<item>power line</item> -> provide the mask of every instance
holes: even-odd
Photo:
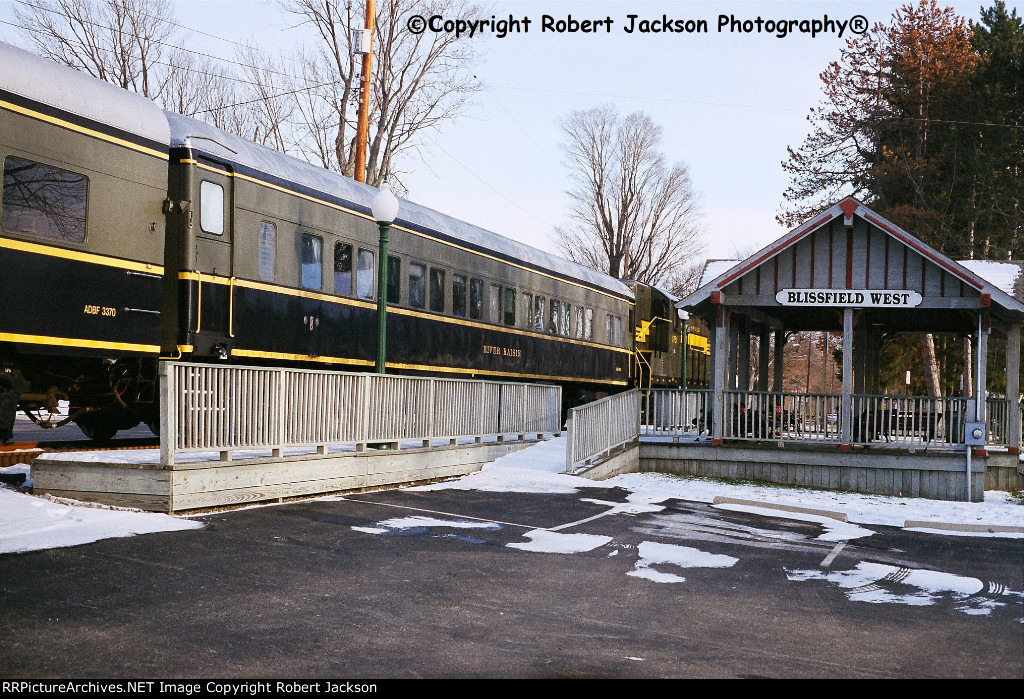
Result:
[[[187,48],[169,42],[152,39],[152,43],[162,46],[214,60],[252,69],[271,73],[292,79],[293,75],[272,69],[242,62]],[[15,0],[15,2],[38,11],[44,12],[62,17],[58,11],[48,7],[33,4],[25,0]],[[113,27],[82,18],[76,18],[77,22],[113,32],[120,31]],[[26,32],[34,31],[30,27],[9,22],[2,22]],[[165,19],[158,18],[142,12],[143,15],[176,26],[183,26]]]
[[[276,98],[320,88],[336,84],[338,81],[328,81],[328,82],[312,85],[305,85],[299,88],[269,95],[265,95],[255,99],[232,103],[213,108],[197,111],[196,114],[210,113],[234,107],[244,106],[252,103],[269,101]]]
[[[493,192],[514,206],[543,224],[552,228],[555,228],[551,223],[543,219],[511,199],[502,192],[493,186],[473,171],[444,148],[438,144],[436,140],[423,133],[423,137],[428,139],[433,145],[443,152],[456,163],[472,176]]]
[[[690,100],[668,97],[639,96],[620,93],[614,94],[541,88],[504,85],[496,85],[495,88],[555,94],[560,95],[574,95],[605,98],[610,99],[620,99],[624,97],[637,100],[733,108],[785,111],[804,111],[798,107],[779,107],[760,104],[726,103]],[[911,121],[919,121],[925,123],[943,123],[1024,129],[1024,125],[989,122],[980,122],[911,117],[907,116],[894,115],[887,118]]]

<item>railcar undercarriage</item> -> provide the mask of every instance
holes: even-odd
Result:
[[[129,429],[143,422],[154,428],[157,422],[157,363],[155,359],[135,357],[98,359],[64,358],[53,356],[15,356],[0,362],[0,443],[12,440],[16,413],[20,410],[40,428],[50,429],[74,422],[87,437],[96,441],[108,441],[120,430]]]

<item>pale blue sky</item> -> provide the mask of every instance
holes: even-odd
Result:
[[[793,34],[781,39],[772,34],[717,32],[718,15],[735,15],[737,19],[846,20],[859,14],[870,22],[887,21],[900,2],[870,0],[685,2],[660,0],[566,2],[557,0],[498,1],[491,4],[493,15],[532,18],[529,34],[473,37],[483,52],[473,71],[488,88],[459,120],[424,138],[424,160],[407,162],[409,199],[542,249],[554,251],[553,227],[566,222],[568,181],[560,149],[559,119],[571,110],[612,103],[622,114],[643,110],[664,128],[663,149],[669,161],[687,163],[703,209],[707,257],[726,257],[760,248],[786,232],[774,220],[788,181],[780,166],[788,146],[799,146],[808,131],[807,113],[821,98],[819,74],[839,53],[847,36]],[[174,0],[179,23],[227,39],[265,46],[268,51],[285,50],[305,36],[291,17],[266,0]],[[622,29],[630,13],[642,18],[707,19],[708,34],[627,34]],[[613,17],[612,33],[586,34],[541,33],[540,21],[543,15],[581,19]],[[195,37],[208,52],[231,58],[234,45],[204,36]],[[949,2],[963,16],[977,21],[980,7],[993,3],[991,1]],[[12,27],[0,23],[0,39],[16,42]],[[11,0],[1,0],[0,21],[10,18]],[[1022,3],[1007,2],[1022,14]]]

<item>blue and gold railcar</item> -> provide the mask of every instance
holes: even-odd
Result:
[[[146,99],[0,43],[0,156],[3,162],[0,249],[0,441],[10,439],[16,408],[31,414],[68,400],[71,418],[89,435],[101,440],[140,422],[157,423],[156,370],[160,356],[198,361],[369,370],[376,356],[377,230],[368,206],[377,190],[246,141],[198,121],[162,111]],[[405,200],[391,231],[388,265],[387,371],[560,383],[570,401],[620,390],[631,384],[633,293],[622,282]]]
[[[166,338],[165,351],[198,359],[224,358],[252,363],[290,363],[370,370],[375,360],[378,230],[368,207],[376,189],[245,141],[195,120],[171,114],[171,210],[168,215],[168,266],[177,269],[177,284],[166,300],[179,320],[174,339]],[[411,202],[403,201],[390,233],[388,269],[387,371],[557,382],[581,391],[606,392],[628,385],[631,339],[625,334],[633,295],[623,283]]]

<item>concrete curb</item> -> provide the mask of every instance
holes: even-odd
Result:
[[[848,517],[847,513],[815,509],[797,506],[784,505],[759,501],[742,499],[723,496],[716,496],[713,500],[712,505],[727,504],[734,504],[806,514],[824,517],[844,522],[848,522]]]
[[[1024,526],[1000,525],[945,523],[910,520],[906,520],[903,526],[906,529],[929,529],[947,531],[958,531],[974,533],[1019,533],[1024,534]]]
[[[931,522],[926,521],[906,520],[903,525],[903,529],[928,529],[944,531],[958,531],[968,533],[1015,533],[1024,534],[1024,526]],[[848,513],[817,509],[722,496],[715,496],[711,505],[728,504],[733,504],[820,516],[848,523]]]

